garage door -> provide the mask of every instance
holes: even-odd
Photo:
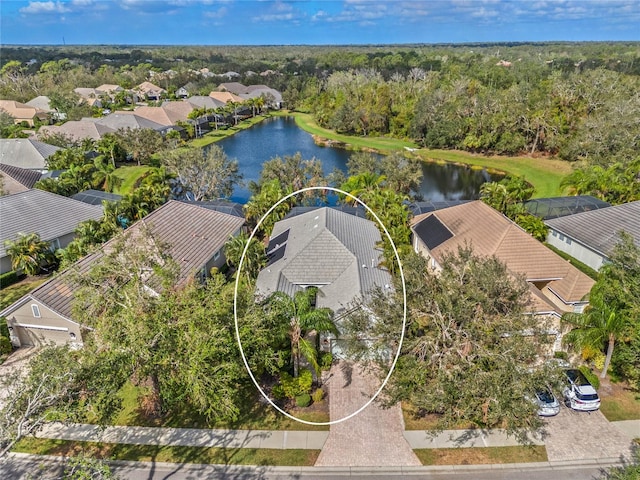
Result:
[[[66,344],[69,340],[69,334],[68,329],[51,329],[43,327],[29,326],[16,326],[15,330],[22,346],[36,346],[45,344],[51,342],[58,344]]]

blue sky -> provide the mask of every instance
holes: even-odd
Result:
[[[320,1],[222,0],[2,0],[0,4],[0,44],[60,44],[64,41],[68,44],[182,44],[205,45],[325,44],[451,43],[506,41],[554,41],[640,40],[640,0],[385,0],[326,0]]]

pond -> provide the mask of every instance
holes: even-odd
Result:
[[[259,179],[263,163],[277,156],[284,157],[300,152],[303,159],[310,159],[314,157],[322,161],[324,171],[326,175],[337,168],[347,173],[347,162],[352,152],[344,149],[329,147],[322,147],[315,144],[311,135],[298,127],[292,117],[273,117],[223,140],[217,143],[225,152],[228,157],[238,161],[245,185]],[[423,180],[417,195],[425,200],[440,201],[445,200],[478,199],[480,185],[485,182],[495,179],[485,171],[453,165],[442,165],[423,163]],[[245,203],[249,200],[250,194],[246,186],[236,188],[231,198],[234,202]]]

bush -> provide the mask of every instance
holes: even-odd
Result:
[[[321,402],[324,397],[324,392],[321,388],[318,388],[312,393],[311,397],[314,403],[316,403]]]
[[[558,359],[567,360],[568,360],[568,353],[565,351],[555,351],[554,354],[554,358]]]
[[[311,402],[311,397],[308,393],[304,393],[295,397],[296,405],[299,407],[303,408],[309,406]]]
[[[307,369],[302,369],[299,374],[299,377],[295,378],[286,372],[282,372],[280,376],[280,385],[277,385],[273,390],[274,396],[281,398],[285,397],[293,399],[303,394],[308,394],[311,390],[313,380],[311,372]]]
[[[12,345],[10,341],[7,337],[3,336],[0,336],[0,355],[3,355],[11,353],[12,349]]]
[[[580,366],[579,369],[592,386],[597,390],[599,389],[600,385],[600,380],[598,376],[592,372],[590,368],[586,366]]]
[[[4,288],[9,286],[15,283],[19,280],[19,277],[16,271],[11,271],[3,274],[0,274],[0,288]]]
[[[320,364],[321,370],[325,371],[330,369],[333,361],[333,357],[331,353],[327,352],[322,354]]]

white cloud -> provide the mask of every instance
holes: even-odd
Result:
[[[20,8],[20,13],[31,14],[38,14],[61,13],[70,12],[71,10],[63,3],[59,1],[54,2],[52,1],[38,2],[34,2],[30,1],[27,7]]]
[[[224,7],[221,7],[216,10],[208,11],[204,12],[204,16],[208,18],[215,19],[220,19],[226,16],[228,12],[228,8],[223,6]]]

